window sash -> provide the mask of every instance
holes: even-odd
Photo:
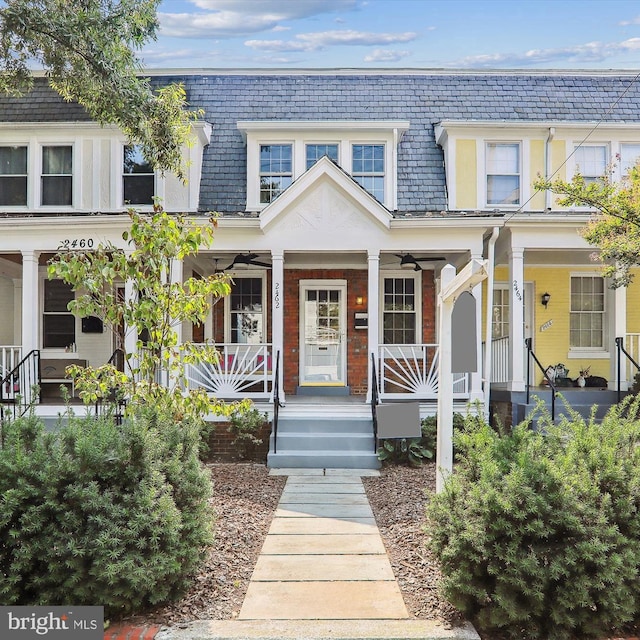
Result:
[[[123,173],[123,203],[127,205],[150,205],[154,204],[155,191],[155,173],[152,166],[145,158],[139,145],[125,145],[123,149],[123,165],[122,169]]]
[[[381,144],[354,144],[352,147],[352,177],[366,190],[378,200],[382,203],[384,200],[385,167],[384,162],[385,146]]]
[[[627,176],[632,168],[640,163],[640,143],[624,143],[620,145],[620,168],[622,177]]]
[[[72,147],[68,145],[42,146],[41,198],[41,206],[72,206],[72,199],[73,179],[72,174],[73,168]]]
[[[292,182],[292,145],[288,144],[275,144],[273,145],[260,145],[260,194],[259,199],[260,203],[267,204],[271,202],[285,190]]]
[[[263,279],[259,277],[234,278],[234,284],[229,298],[230,314],[230,342],[236,344],[263,344],[265,339],[264,328]]]
[[[607,145],[582,145],[576,147],[574,151],[574,160],[576,172],[581,174],[587,184],[600,181],[607,172]]]
[[[306,144],[306,168],[308,169],[324,156],[328,157],[333,161],[337,163],[338,161],[338,144]]]
[[[488,205],[518,205],[520,201],[520,143],[487,143],[485,160],[486,174],[486,200]]]
[[[0,146],[0,205],[9,206],[27,206],[27,146]]]
[[[604,279],[599,276],[571,276],[570,310],[570,349],[604,349],[605,314],[605,292]]]
[[[43,348],[65,348],[75,342],[75,317],[68,309],[68,303],[74,299],[74,293],[70,285],[61,280],[45,280],[44,285],[43,328]]]
[[[412,278],[389,277],[384,279],[382,307],[383,313],[383,344],[416,344],[417,328],[418,324],[417,311],[416,280]]]

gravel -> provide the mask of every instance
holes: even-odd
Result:
[[[127,623],[173,625],[204,619],[226,620],[235,618],[239,613],[253,569],[261,549],[286,480],[283,476],[269,476],[265,466],[256,464],[210,464],[214,489],[211,506],[215,515],[215,541],[189,591],[179,600],[127,619]],[[427,535],[424,529],[424,514],[427,491],[435,488],[435,465],[429,464],[416,469],[407,467],[385,467],[379,477],[363,478],[365,488],[407,607],[414,618],[435,619],[452,624],[461,619],[455,609],[439,597],[437,587],[440,574],[436,563],[425,547]]]

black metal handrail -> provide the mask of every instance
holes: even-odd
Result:
[[[528,355],[527,362],[526,398],[526,403],[529,404],[530,400],[531,361],[532,359],[541,371],[551,390],[551,419],[555,421],[555,402],[557,390],[553,382],[547,374],[543,366],[535,354],[532,349],[532,338],[526,338],[525,343]]]
[[[113,418],[117,426],[121,425],[124,417],[127,401],[123,398],[118,396],[116,391],[112,390],[107,398],[108,404],[113,407]],[[120,348],[116,348],[105,365],[112,365],[120,372],[124,371],[125,351]],[[96,401],[95,406],[95,413],[96,417],[104,414],[105,398],[101,398]]]
[[[274,373],[273,388],[273,423],[274,445],[274,454],[277,453],[277,434],[280,404],[279,389],[279,378],[280,352],[276,351],[276,361]]]
[[[620,402],[621,398],[621,354],[624,354],[626,357],[636,368],[640,373],[640,366],[627,350],[624,348],[624,339],[621,337],[616,337],[615,340],[617,355],[617,401]]]
[[[40,365],[40,350],[34,349],[27,354],[11,371],[7,373],[0,382],[0,403],[3,407],[9,405],[13,408],[13,416],[23,415],[32,402],[31,391],[40,387],[41,378]],[[4,419],[4,410],[1,415]]]
[[[376,369],[375,354],[371,353],[372,374],[371,379],[371,405],[374,441],[374,453],[377,452],[378,446],[378,440],[377,433],[378,435],[377,413],[376,408],[379,403],[378,383]]]

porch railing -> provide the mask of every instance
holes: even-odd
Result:
[[[438,368],[439,344],[391,344],[379,346],[378,369],[378,384],[380,399],[406,399],[408,394],[416,398],[428,400],[436,400],[438,392]],[[469,374],[465,373],[453,374],[453,390],[454,398],[461,399],[469,398]]]
[[[622,392],[621,386],[622,374],[622,366],[625,366],[626,370],[625,378],[631,387],[636,374],[640,372],[640,364],[637,363],[640,358],[639,352],[640,334],[627,334],[627,349],[625,346],[625,339],[621,337],[615,337],[616,351],[616,358],[617,380],[616,384],[617,390],[617,399],[620,403]]]
[[[189,389],[202,388],[216,397],[232,399],[244,398],[261,399],[270,399],[272,392],[272,360],[270,344],[236,344],[227,343],[215,345],[218,352],[215,360],[186,365],[186,376]]]
[[[280,352],[278,351],[276,354],[275,370],[273,376],[273,436],[274,436],[273,440],[274,454],[277,453],[277,436],[279,417],[279,410],[281,405],[279,385]]]
[[[551,391],[551,417],[552,421],[555,420],[555,403],[557,392],[556,388],[540,361],[532,349],[532,342],[531,338],[525,338],[525,344],[527,351],[526,390],[526,404],[530,403],[531,371],[531,362],[533,361],[542,373]]]
[[[505,383],[510,380],[509,373],[509,351],[510,339],[508,335],[503,337],[492,339],[490,346],[491,350],[491,368],[490,383]],[[483,342],[483,361],[487,344]]]
[[[378,432],[377,411],[377,407],[379,403],[378,386],[378,378],[376,370],[376,365],[375,354],[371,352],[371,363],[372,367],[371,374],[371,405],[374,446],[374,453],[376,453],[378,449]]]
[[[2,409],[2,420],[5,416],[5,412],[9,408],[14,417],[22,415],[31,404],[38,401],[37,393],[41,378],[40,371],[40,350],[32,350],[11,369],[3,374],[0,380],[0,405]]]

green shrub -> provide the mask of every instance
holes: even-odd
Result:
[[[612,409],[600,425],[575,415],[557,427],[547,422],[543,433],[530,430],[526,424],[518,425],[509,434],[499,434],[477,420],[457,436],[458,461],[453,475],[446,481],[444,491],[433,498],[428,508],[432,548],[442,565],[444,595],[484,630],[497,630],[513,638],[541,638],[555,640],[604,636],[611,629],[634,619],[640,611],[640,423],[637,419],[639,400]]]
[[[266,413],[261,412],[254,408],[249,408],[233,411],[230,416],[230,423],[227,430],[235,436],[231,444],[236,448],[236,452],[239,459],[249,459],[255,456],[256,448],[264,442],[258,435],[268,421],[268,417]]]
[[[109,418],[69,418],[55,433],[45,433],[41,422],[32,415],[4,425],[0,439],[0,579],[0,601],[4,604],[34,605],[103,604],[109,617],[166,601],[183,591],[202,559],[205,548],[211,541],[210,482],[197,457],[199,434],[195,425],[163,423],[161,414],[151,409],[117,427]]]

